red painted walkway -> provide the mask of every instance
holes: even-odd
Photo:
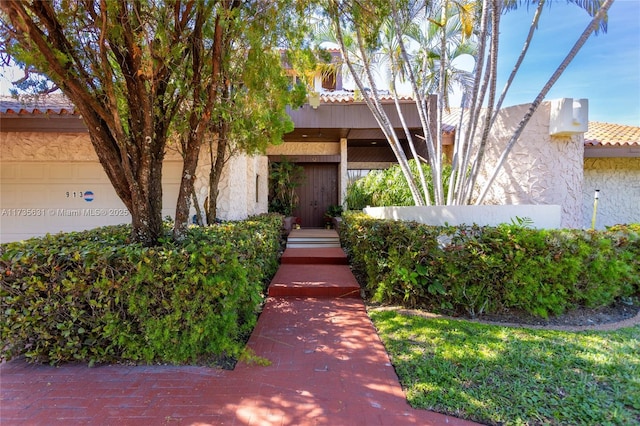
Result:
[[[61,367],[30,365],[20,359],[0,365],[0,425],[13,425],[312,425],[466,425],[472,423],[426,411],[413,409],[408,405],[386,352],[367,315],[362,300],[351,292],[355,279],[346,266],[336,264],[334,274],[331,266],[313,264],[309,257],[307,263],[283,264],[274,279],[275,294],[269,297],[248,344],[257,354],[270,360],[270,367],[238,364],[233,372],[201,367],[147,366],[102,366],[89,368],[84,365],[65,365]],[[348,288],[347,294],[335,293],[336,288]],[[319,289],[324,286],[330,289],[324,296]],[[304,283],[314,288],[311,292]]]

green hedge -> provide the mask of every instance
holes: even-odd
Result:
[[[246,337],[255,325],[266,282],[277,270],[282,216],[264,215],[246,221],[225,223],[208,227],[192,227],[184,241],[178,244],[166,239],[160,247],[148,248],[128,242],[129,226],[104,227],[84,232],[62,234],[0,245],[0,259],[3,356],[8,358],[21,354],[34,361],[54,364],[67,361],[100,362],[122,362],[214,363],[241,355]]]
[[[473,316],[483,313],[497,313],[507,309],[519,309],[541,318],[559,314],[579,306],[594,307],[607,306],[619,299],[640,294],[640,225],[620,226],[604,231],[560,230],[534,230],[515,224],[492,227],[469,226],[453,227],[437,227],[408,222],[377,220],[360,213],[349,212],[342,217],[341,237],[355,269],[363,278],[368,296],[375,302],[399,304],[451,313],[465,313]]]

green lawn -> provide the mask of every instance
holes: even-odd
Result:
[[[484,325],[460,320],[432,319],[398,314],[393,311],[373,311],[369,312],[388,351],[411,405],[417,408],[427,409],[488,424],[523,425],[544,424],[561,425],[640,425],[640,326],[609,332],[565,332]]]

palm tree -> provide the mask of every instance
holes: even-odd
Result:
[[[485,183],[475,204],[481,204],[489,189],[503,165],[509,153],[517,141],[529,121],[545,97],[593,32],[599,29],[606,30],[606,22],[607,12],[615,0],[573,0],[573,2],[586,10],[592,17],[592,19],[565,58],[554,72],[530,106],[530,107],[513,134],[490,176],[489,180]]]
[[[397,107],[399,105],[395,86],[396,82],[409,81],[422,127],[432,173],[433,189],[433,204],[468,204],[473,201],[476,179],[483,165],[484,155],[493,125],[514,77],[518,71],[536,29],[545,0],[540,0],[520,57],[499,96],[497,88],[497,69],[501,15],[524,4],[528,5],[535,2],[531,0],[441,0],[424,1],[394,0],[387,2],[372,2],[366,6],[363,2],[327,0],[327,9],[335,28],[335,35],[348,67],[370,108],[384,132],[412,189],[416,205],[431,204],[432,198],[421,174],[422,195],[407,165],[407,158],[389,121],[381,107],[375,81],[372,76],[372,68],[386,62],[390,70],[390,86]],[[474,203],[480,204],[511,150],[531,117],[546,95],[589,36],[599,28],[606,31],[606,13],[614,0],[568,0],[587,11],[594,18],[574,47],[534,101],[509,142],[489,180]],[[454,82],[462,82],[463,100],[454,149],[451,174],[446,198],[443,190],[442,173],[442,131],[431,133],[426,100],[429,94],[438,94],[437,120],[434,129],[442,129],[444,110],[450,108],[448,95]],[[465,53],[475,54],[475,70],[471,73],[458,72],[452,64],[454,58]],[[413,158],[418,159],[411,135],[403,124]]]

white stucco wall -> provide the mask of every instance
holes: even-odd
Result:
[[[607,226],[625,223],[640,223],[640,158],[585,158],[584,163],[584,183],[582,228],[591,228],[594,205],[594,194],[596,189],[600,189],[596,218],[596,229],[603,229]]]
[[[0,211],[6,214],[0,218],[0,230],[2,242],[63,231],[81,230],[109,224],[129,223],[130,216],[117,196],[100,165],[88,135],[83,133],[0,132]],[[224,169],[220,189],[218,218],[229,220],[241,220],[251,215],[267,212],[268,174],[267,156],[252,156],[240,155],[231,159]],[[163,217],[174,215],[182,167],[181,157],[177,150],[169,146],[166,153],[163,169]],[[208,193],[208,180],[210,163],[208,150],[203,148],[197,174],[196,191],[201,207]],[[66,192],[80,193],[88,190],[94,193],[94,200],[89,202],[81,197],[67,197]],[[39,213],[36,217],[22,215],[22,211]],[[100,212],[96,215],[89,215],[91,210]],[[195,214],[195,207],[191,206],[191,215]],[[110,211],[121,213],[111,215]]]
[[[584,141],[582,135],[570,137],[550,137],[549,129],[550,102],[545,102],[539,107],[511,152],[485,200],[485,204],[545,204],[560,205],[562,210],[561,227],[578,228],[582,226],[582,194]],[[490,136],[486,153],[485,166],[478,178],[478,186],[483,187],[508,141],[530,105],[519,105],[503,109],[494,126],[494,130]]]
[[[261,155],[236,154],[225,163],[219,186],[216,218],[224,220],[242,220],[250,216],[268,212],[268,157]],[[208,196],[209,186],[209,176],[211,164],[211,158],[208,147],[202,149],[199,159],[195,187],[201,209],[204,215],[204,204]],[[196,213],[192,205],[192,214]]]
[[[561,208],[557,205],[456,205],[452,206],[418,206],[396,207],[367,207],[362,211],[373,218],[409,221],[413,221],[434,226],[457,226],[464,225],[497,226],[501,224],[517,224],[519,219],[527,218],[530,222],[525,225],[540,229],[556,229],[560,227]]]
[[[267,212],[268,206],[267,196],[268,192],[268,169],[267,156],[251,156],[240,154],[231,158],[225,166],[219,187],[218,208],[217,217],[224,220],[241,220],[253,215]]]

